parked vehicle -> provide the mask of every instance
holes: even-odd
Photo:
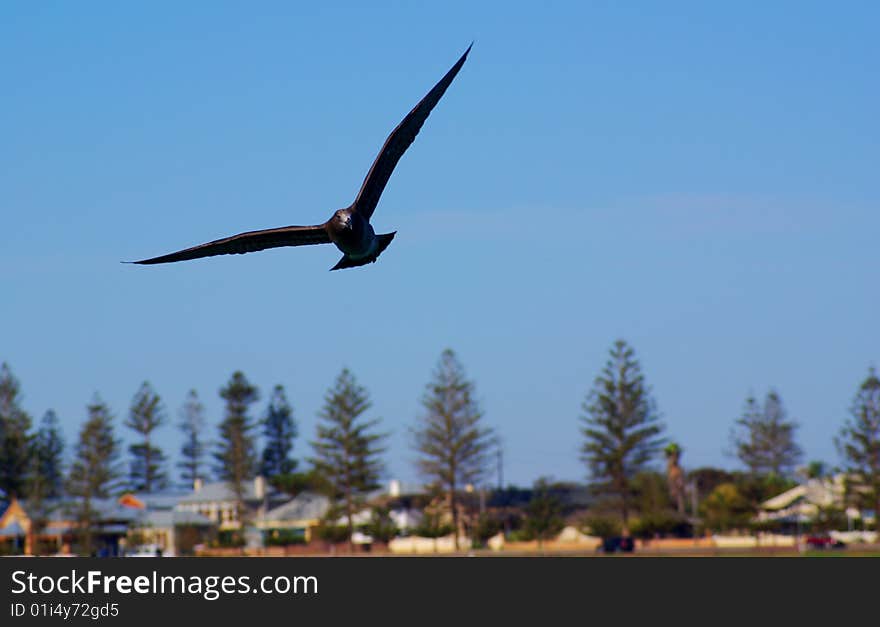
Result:
[[[831,537],[830,535],[823,534],[821,535],[815,535],[807,537],[806,543],[810,549],[842,549],[846,547],[845,543],[837,539]]]
[[[597,549],[598,551],[606,553],[629,552],[633,552],[634,548],[634,540],[630,537],[617,536],[613,537],[604,538],[601,545]]]

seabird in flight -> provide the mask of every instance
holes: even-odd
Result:
[[[406,116],[388,137],[369,171],[355,200],[349,207],[335,211],[327,222],[312,226],[290,226],[242,233],[161,256],[133,262],[137,264],[151,264],[168,263],[224,254],[240,254],[278,247],[334,243],[344,256],[331,270],[355,267],[374,262],[391,242],[397,232],[376,235],[370,220],[388,180],[401,157],[412,143],[427,118],[463,65],[471,48],[472,44],[446,74]]]

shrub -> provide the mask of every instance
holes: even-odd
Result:
[[[692,537],[693,533],[692,525],[684,518],[671,511],[644,514],[629,525],[632,535],[639,538],[652,538],[656,536]]]
[[[305,544],[305,533],[303,529],[273,529],[269,530],[265,533],[264,542],[265,546],[284,546],[301,544]]]
[[[621,523],[617,518],[606,515],[595,515],[586,517],[584,521],[584,526],[591,535],[604,538],[618,536],[621,534]]]

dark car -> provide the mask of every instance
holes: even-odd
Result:
[[[633,552],[634,548],[634,540],[630,537],[626,537],[619,536],[615,537],[604,538],[601,545],[597,549],[598,551],[606,553],[629,552]]]

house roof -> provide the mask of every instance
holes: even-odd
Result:
[[[170,510],[174,508],[176,504],[191,494],[190,492],[172,491],[165,491],[154,493],[127,493],[120,498],[120,503],[135,508],[151,510]]]
[[[777,510],[785,508],[806,495],[806,487],[803,485],[799,485],[765,501],[761,505],[761,509],[772,510]]]
[[[199,490],[192,491],[184,495],[178,499],[178,503],[195,503],[212,502],[235,501],[236,497],[229,483],[224,481],[214,482],[204,484]],[[249,501],[256,501],[260,500],[257,495],[254,481],[247,481],[243,483],[244,500]],[[266,493],[270,500],[275,500],[279,497],[279,493],[267,485],[266,488]]]
[[[131,521],[137,517],[140,510],[122,505],[116,498],[96,498],[91,500],[90,505],[96,520]],[[67,498],[52,498],[43,500],[41,505],[46,521],[50,523],[74,520],[81,506],[81,499]],[[34,512],[34,504],[25,502],[21,506],[30,518]]]
[[[827,477],[816,479],[810,479],[805,483],[801,484],[765,501],[761,505],[761,509],[773,511],[781,510],[790,506],[799,500],[804,499],[808,504],[826,507],[838,502],[843,498],[844,492],[845,477],[842,473],[831,477]]]
[[[9,524],[2,528],[0,528],[0,537],[18,537],[26,535],[24,528],[23,528],[16,519]]]
[[[330,500],[325,496],[309,492],[302,492],[291,500],[266,512],[263,519],[274,521],[294,521],[319,519],[325,516],[330,507]]]
[[[197,512],[168,510],[154,510],[144,512],[137,522],[141,526],[149,527],[166,528],[174,526],[188,525],[197,526],[211,526],[215,523],[207,517]]]

